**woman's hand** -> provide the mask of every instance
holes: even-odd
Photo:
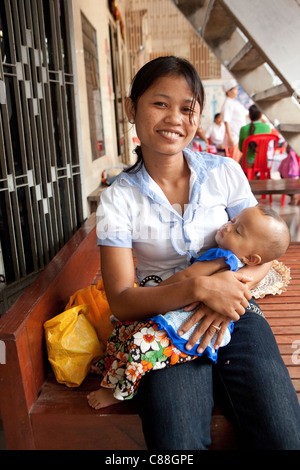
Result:
[[[229,318],[215,312],[205,305],[201,304],[196,311],[181,328],[178,332],[180,337],[196,324],[199,323],[186,345],[187,351],[191,350],[202,335],[203,337],[197,349],[198,353],[202,353],[208,345],[213,336],[218,332],[218,335],[215,342],[214,347],[217,350],[220,346],[227,328],[231,320]]]
[[[244,273],[228,271],[225,271],[208,277],[202,277],[200,281],[199,292],[201,291],[201,302],[212,309],[214,311],[232,320],[237,321],[241,315],[243,315],[251,297],[251,293],[247,283],[253,280]]]
[[[193,334],[187,343],[186,348],[188,351],[197,343],[201,336],[204,337],[196,350],[201,354],[207,346],[214,335],[218,332],[214,347],[216,350],[220,346],[227,328],[231,320],[238,321],[241,315],[243,315],[251,297],[251,293],[247,285],[252,279],[245,274],[240,272],[225,271],[206,278],[203,285],[203,277],[201,286],[202,290],[202,301],[197,309],[180,329],[178,333],[180,337],[195,325],[199,323]],[[190,310],[190,307],[195,305],[186,306],[185,310]]]

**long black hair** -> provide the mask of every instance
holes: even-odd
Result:
[[[200,113],[203,110],[205,95],[203,86],[200,78],[196,70],[192,64],[185,59],[173,56],[168,56],[166,57],[159,57],[146,63],[136,74],[133,80],[131,88],[130,97],[136,110],[138,100],[153,83],[159,78],[167,76],[183,76],[186,80],[193,94],[192,110],[196,102],[198,102],[200,106]],[[138,145],[135,149],[138,158],[135,164],[124,171],[128,172],[137,172],[141,167],[143,162],[143,158],[141,146]]]

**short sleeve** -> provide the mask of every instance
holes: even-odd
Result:
[[[244,264],[240,262],[240,261],[231,251],[218,248],[212,248],[203,254],[195,260],[195,262],[200,261],[209,261],[224,257],[226,263],[229,267],[231,271],[236,271],[242,267],[244,266]]]
[[[127,198],[125,197],[117,183],[109,187],[102,193],[100,203],[97,209],[97,244],[101,246],[110,246],[131,248],[132,246],[130,205]]]

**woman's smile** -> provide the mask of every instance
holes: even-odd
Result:
[[[157,133],[158,133],[167,139],[172,141],[174,140],[178,140],[178,139],[183,137],[183,134],[177,131],[167,130],[158,130]]]
[[[143,152],[144,159],[151,158],[156,154],[160,154],[177,155],[190,143],[194,136],[198,126],[200,115],[200,106],[198,102],[194,103],[192,93],[185,78],[170,75],[157,79],[154,83],[139,99],[138,105],[134,116],[137,135],[140,139]]]

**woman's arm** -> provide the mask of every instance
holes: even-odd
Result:
[[[205,261],[197,261],[185,269],[176,273],[169,278],[161,282],[159,285],[160,286],[171,284],[182,280],[191,278],[197,276],[209,276],[215,273],[225,269],[229,269],[229,265],[225,263],[225,258],[219,258],[215,260]]]
[[[135,270],[131,248],[121,248],[102,246],[100,250],[101,256],[101,268],[105,290],[110,307],[114,315],[121,320],[138,320],[174,309],[179,308],[195,300],[195,296],[190,279],[183,280],[175,285],[165,286],[158,289],[155,287],[134,287],[135,279]]]
[[[248,283],[248,285],[251,290],[257,287],[261,281],[266,275],[272,266],[273,262],[272,261],[270,262],[254,266],[245,266],[238,271],[241,272],[253,279]]]
[[[159,286],[167,285],[176,282],[193,277],[198,276],[209,276],[218,272],[220,272],[229,268],[228,264],[225,262],[225,258],[223,257],[215,260],[205,261],[197,261],[187,268],[183,270],[176,273],[169,278],[161,282]],[[260,282],[265,276],[271,267],[273,262],[270,262],[259,265],[253,266],[245,266],[239,270],[241,272],[251,279],[251,281],[248,281],[248,286],[251,290],[258,286]]]
[[[104,286],[111,309],[115,316],[121,320],[137,320],[176,309],[194,302],[202,302],[219,313],[227,316],[231,319],[236,320],[243,314],[251,294],[246,284],[249,280],[245,275],[228,271],[210,276],[198,276],[187,278],[175,283],[159,287],[134,287],[135,274],[131,248],[101,247],[101,264]]]
[[[197,349],[200,354],[205,349],[216,332],[216,330],[212,325],[221,326],[219,333],[214,346],[216,350],[220,345],[224,336],[227,327],[229,323],[228,316],[227,318],[219,314],[205,305],[201,305],[181,328],[180,335],[182,335],[188,331],[195,325],[199,323],[193,334],[190,338],[185,349],[190,350],[196,344],[200,337],[204,335],[203,339]],[[257,265],[252,267],[248,266],[242,268],[237,272],[241,274],[245,273],[253,278],[248,283],[249,288],[252,289],[256,287],[265,276],[272,265],[272,261],[261,265]]]
[[[227,136],[228,138],[228,144],[229,146],[233,146],[233,140],[231,134],[231,130],[229,122],[224,122]]]

